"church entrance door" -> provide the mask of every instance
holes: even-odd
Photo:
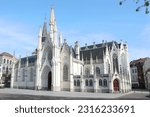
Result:
[[[114,90],[115,92],[119,91],[119,82],[116,78],[113,83]]]
[[[48,90],[52,90],[52,75],[51,70],[48,75]]]

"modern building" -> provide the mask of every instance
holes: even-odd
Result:
[[[11,75],[13,64],[16,60],[16,58],[12,55],[6,52],[4,52],[0,54],[0,84],[3,84],[5,79],[6,75]]]
[[[147,88],[147,83],[148,81],[146,75],[148,73],[148,69],[150,69],[150,58],[146,57],[147,58],[142,58],[135,60],[131,61],[130,64],[131,77],[132,81],[132,87],[135,88],[140,88],[144,89],[142,88]]]
[[[43,26],[40,30],[38,36],[38,46],[34,54],[34,55],[21,58],[14,64],[13,69],[12,81],[11,88],[24,88],[44,90],[59,91],[70,91],[93,92],[127,92],[131,90],[131,85],[130,68],[128,60],[128,48],[127,44],[122,42],[118,43],[115,41],[110,42],[102,41],[102,43],[98,44],[93,43],[92,45],[87,45],[80,47],[79,41],[75,42],[74,46],[69,46],[66,39],[62,42],[62,35],[58,32],[54,13],[54,9],[52,7],[51,12],[49,25],[49,29],[48,31],[46,19]]]

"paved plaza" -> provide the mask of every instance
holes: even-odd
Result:
[[[27,90],[23,89],[12,89],[7,88],[3,89],[0,89],[0,100],[87,100],[85,99],[94,100],[99,100],[103,99],[112,100],[118,100],[116,99],[123,100],[129,99],[132,100],[150,100],[149,93],[148,91],[132,91],[128,93],[95,93],[76,92],[63,92],[65,91],[60,92],[44,91]]]

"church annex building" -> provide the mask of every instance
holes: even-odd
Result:
[[[102,41],[102,43],[98,44],[93,43],[92,45],[88,46],[87,43],[84,47],[80,47],[79,41],[75,42],[74,47],[68,45],[66,40],[62,41],[62,35],[58,32],[53,8],[51,8],[50,20],[49,24],[49,28],[47,28],[47,23],[45,20],[43,28],[40,29],[38,36],[38,46],[35,52],[32,56],[28,56],[24,58],[20,58],[14,63],[12,71],[11,87],[13,88],[36,89],[40,90],[61,91],[69,91],[74,92],[78,91],[83,92],[111,92],[109,93],[118,92],[124,93],[131,90],[131,83],[130,68],[128,60],[128,47],[126,43],[121,42],[119,43],[115,41],[110,42]]]

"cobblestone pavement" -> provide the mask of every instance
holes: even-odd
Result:
[[[88,100],[86,99],[93,100],[101,100],[105,99],[110,100],[124,100],[128,99],[131,100],[150,100],[149,93],[150,92],[144,91],[138,91],[122,94],[118,93],[114,94],[108,93],[91,93],[73,92],[59,92],[41,91],[28,90],[18,89],[0,89],[0,100]]]

